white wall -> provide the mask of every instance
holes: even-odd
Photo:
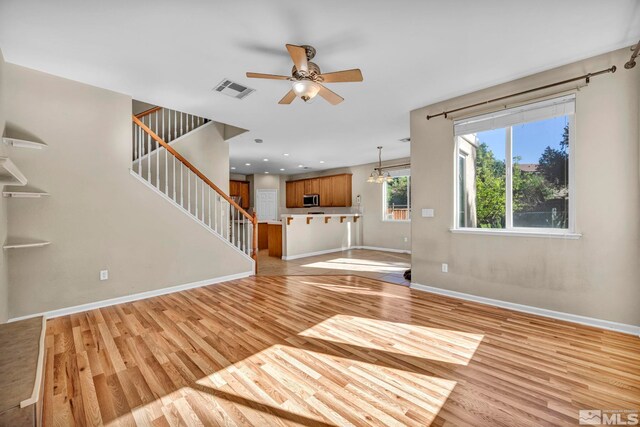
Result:
[[[51,193],[50,198],[13,200],[8,202],[9,229],[12,235],[52,241],[52,245],[42,248],[10,250],[9,255],[9,317],[15,317],[249,271],[251,262],[148,188],[129,173],[131,158],[131,97],[64,79],[11,64],[5,66],[6,100],[11,107],[7,113],[7,126],[25,129],[47,143],[49,148],[42,150],[11,149],[11,157],[29,179],[29,184]],[[226,175],[217,179],[228,182],[228,153],[211,158]],[[109,269],[109,281],[99,281],[100,269]]]
[[[0,256],[0,323],[4,323],[8,318],[9,291],[8,286],[8,280],[7,276],[8,272],[7,264],[8,258],[5,250],[3,250]],[[0,136],[4,135],[5,128],[6,106],[5,65],[4,58],[0,49]],[[6,240],[7,232],[7,201],[4,197],[0,197],[0,244]],[[0,156],[5,156],[7,151],[5,144],[0,143]],[[4,186],[0,186],[0,192],[4,190]]]
[[[618,51],[565,66],[416,110],[411,113],[411,150],[413,194],[412,273],[414,282],[460,292],[547,309],[640,326],[640,234],[639,119],[640,67],[627,71],[622,67],[629,57],[629,49]],[[424,116],[473,103],[607,68],[613,65],[618,67],[618,72],[593,78],[589,86],[576,93],[576,142],[572,150],[575,157],[575,198],[577,230],[583,236],[578,240],[525,237],[452,234],[454,199],[454,149],[452,120],[440,117],[428,120]],[[417,215],[421,208],[434,208],[435,218],[422,218]],[[441,273],[441,263],[449,263],[449,273]],[[491,110],[465,111],[469,115]],[[532,100],[532,95],[511,101]],[[492,105],[495,110],[503,105]]]
[[[289,225],[283,222],[283,258],[287,258],[319,252],[337,250],[346,250],[352,247],[362,245],[362,218],[355,222],[353,217],[346,218],[344,222],[340,222],[340,217],[330,217],[329,221],[325,223],[325,218],[321,216],[316,216],[307,225],[305,216],[295,216]]]
[[[306,213],[310,210],[318,210],[327,213],[359,213],[363,214],[362,223],[362,245],[366,246],[410,251],[411,247],[411,222],[397,222],[383,221],[383,197],[381,184],[368,183],[366,181],[376,164],[367,164],[343,168],[335,169],[312,173],[293,175],[281,179],[281,196],[280,200],[282,213]],[[298,208],[286,209],[285,181],[337,174],[342,173],[352,173],[352,208]],[[384,166],[408,163],[410,159],[404,158],[384,161]],[[361,195],[361,204],[357,204],[357,195]]]

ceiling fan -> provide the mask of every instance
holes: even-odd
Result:
[[[267,74],[249,72],[245,73],[248,78],[257,78],[279,80],[287,80],[293,82],[293,87],[279,102],[279,104],[289,104],[298,96],[306,102],[319,95],[334,106],[341,103],[344,99],[323,85],[322,83],[355,82],[360,82],[364,80],[360,69],[353,69],[322,74],[318,65],[310,61],[315,57],[316,51],[314,47],[307,45],[300,46],[287,44],[286,47],[293,61],[294,65],[290,76]]]

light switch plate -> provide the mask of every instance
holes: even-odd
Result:
[[[434,209],[423,208],[422,211],[422,217],[434,217],[435,215]]]
[[[101,270],[100,273],[100,279],[101,281],[108,280],[108,270]]]

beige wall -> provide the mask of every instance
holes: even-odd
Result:
[[[43,248],[9,250],[10,317],[25,315],[249,271],[251,262],[144,185],[129,173],[131,154],[131,97],[42,73],[7,63],[5,70],[7,85],[6,101],[12,106],[7,113],[7,124],[28,130],[50,146],[44,150],[11,149],[11,157],[29,179],[29,184],[51,193],[49,198],[12,200],[8,209],[11,235],[49,240],[53,243]],[[221,154],[218,167],[228,173],[228,158]],[[109,281],[99,281],[100,269],[109,269]]]
[[[381,185],[365,182],[376,164],[367,164],[343,168],[328,170],[316,173],[309,173],[289,176],[282,180],[281,203],[283,213],[306,213],[310,208],[292,209],[286,209],[285,181],[344,173],[352,173],[352,208],[312,208],[327,213],[359,213],[363,214],[361,244],[367,246],[408,251],[411,250],[411,222],[391,222],[382,220],[383,206],[383,199]],[[405,158],[385,161],[382,165],[392,165],[408,163],[411,159]],[[361,203],[357,203],[358,194],[361,198]]]
[[[0,259],[0,323],[4,323],[8,318],[9,291],[7,274],[8,274],[7,262],[8,258],[5,250],[3,250]],[[6,105],[5,65],[4,58],[0,49],[0,136],[4,136],[5,127]],[[0,197],[0,242],[5,242],[7,234],[7,199]],[[5,156],[7,151],[6,145],[0,142],[0,156]],[[0,192],[4,190],[4,186],[0,186]]]
[[[325,218],[322,216],[317,216],[312,219],[308,225],[306,222],[306,216],[295,216],[289,225],[283,222],[283,258],[291,257],[318,252],[340,249],[346,250],[352,247],[362,245],[362,221],[354,222],[353,217],[348,217],[346,221],[340,222],[339,216],[331,217],[329,221],[325,223]]]
[[[628,48],[562,67],[417,110],[411,112],[412,175],[413,181],[412,275],[415,283],[506,301],[634,325],[640,325],[640,240],[639,124],[640,67],[627,71],[622,66],[629,56]],[[441,117],[426,121],[426,115],[599,70],[613,65],[618,67],[617,73],[593,78],[589,86],[576,93],[576,142],[573,148],[575,158],[575,195],[577,231],[584,235],[578,240],[526,237],[452,234],[449,230],[453,226],[454,149],[452,121]],[[420,208],[435,208],[435,218],[420,218]],[[441,273],[441,263],[449,263],[449,273]]]

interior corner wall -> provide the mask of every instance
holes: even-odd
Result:
[[[617,51],[554,69],[416,110],[411,113],[411,154],[412,174],[414,212],[424,208],[435,208],[435,218],[422,218],[414,215],[412,233],[412,277],[414,283],[535,307],[631,325],[640,325],[640,225],[639,128],[640,66],[628,71],[622,66],[629,59],[629,49]],[[604,69],[617,65],[617,72],[592,78],[590,84],[576,92],[576,141],[572,151],[575,158],[575,197],[577,232],[583,235],[578,241],[552,238],[459,234],[451,233],[454,215],[454,160],[455,152],[452,120],[439,117],[427,121],[426,114],[432,114]],[[449,273],[441,273],[441,263],[448,263]],[[468,115],[492,110],[484,109],[464,112]],[[522,102],[533,99],[530,95],[511,102]]]
[[[282,213],[306,213],[310,208],[292,209],[286,209],[286,180],[292,180],[347,173],[352,173],[352,208],[319,208],[318,209],[327,213],[362,213],[362,246],[407,251],[411,250],[411,222],[383,221],[383,198],[381,184],[365,182],[376,165],[372,163],[311,173],[292,175],[282,181],[280,202]],[[410,159],[404,158],[384,161],[383,166],[408,163]],[[359,195],[361,200],[360,204],[356,203]],[[414,180],[412,171],[412,186]]]
[[[8,318],[9,299],[7,257],[6,251],[3,249],[0,258],[0,323],[6,322]],[[6,115],[6,98],[5,75],[5,62],[0,49],[0,136],[4,135]],[[7,199],[0,196],[0,243],[4,243],[7,236]],[[4,143],[0,143],[0,156],[6,156],[7,149]],[[4,186],[0,186],[0,192],[4,190]]]
[[[10,157],[28,178],[30,187],[49,192],[51,196],[38,199],[17,199],[8,201],[8,228],[12,236],[50,241],[51,245],[39,248],[13,249],[9,251],[9,317],[19,317],[174,286],[202,281],[251,271],[252,262],[130,174],[132,137],[131,127],[132,99],[128,96],[7,63],[4,70],[6,99],[11,108],[7,109],[7,132],[17,128],[27,131],[49,146],[42,150],[10,148]],[[228,156],[217,159],[219,168],[228,172]],[[109,269],[109,280],[99,281],[99,270]]]

